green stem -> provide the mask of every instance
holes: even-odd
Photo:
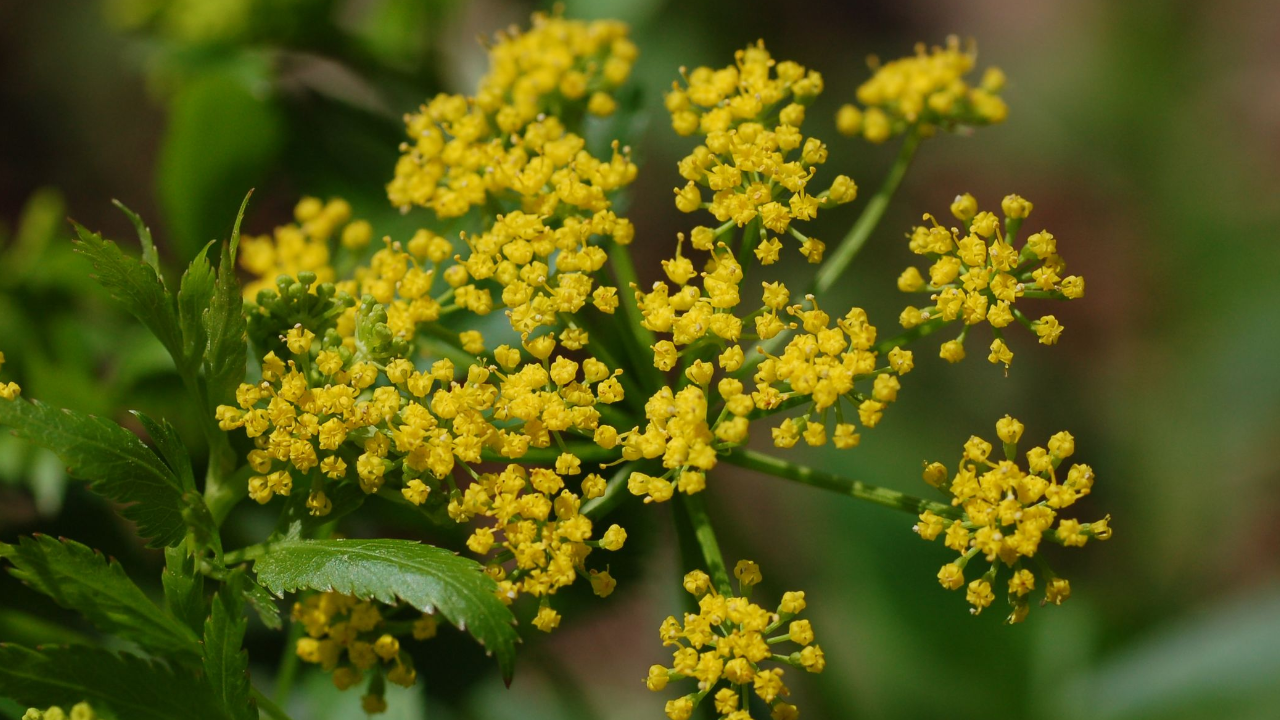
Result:
[[[931,319],[894,337],[882,341],[874,347],[875,352],[882,354],[887,352],[893,348],[903,346],[927,336],[948,323],[940,316]]]
[[[620,453],[619,449],[608,450],[592,443],[566,443],[566,451],[557,447],[539,448],[529,448],[524,455],[518,458],[508,458],[486,448],[482,453],[482,459],[486,461],[528,464],[534,464],[553,463],[562,452],[570,452],[585,462],[605,462],[616,459]]]
[[[625,490],[629,476],[637,466],[633,461],[622,464],[607,482],[605,492],[602,496],[591,499],[582,504],[580,510],[581,514],[593,520],[597,520],[608,515],[626,496]]]
[[[599,717],[588,698],[583,685],[564,664],[556,652],[541,652],[536,663],[546,678],[562,709],[568,717],[580,720],[590,720]]]
[[[204,498],[215,523],[219,526],[223,523],[233,507],[248,494],[248,479],[253,470],[247,464],[226,477],[215,469],[213,458],[211,457],[209,470],[206,479]]]
[[[660,372],[653,366],[650,348],[658,341],[653,332],[642,325],[643,319],[634,294],[640,287],[637,273],[628,246],[615,245],[608,254],[609,260],[615,276],[619,298],[622,309],[628,320],[625,324],[628,328],[622,334],[631,347],[629,354],[634,354],[633,366],[643,378],[645,387],[655,390],[666,384]]]
[[[808,293],[823,294],[839,280],[881,220],[891,199],[901,182],[920,142],[920,136],[914,132],[909,132],[904,139],[897,158],[877,193],[872,197],[846,236],[827,259],[817,273]],[[790,336],[786,331],[769,340],[757,343],[754,348],[775,355]],[[736,376],[742,377],[751,372],[762,360],[764,356],[758,352],[752,352]]]
[[[270,549],[272,543],[268,541],[251,545],[225,553],[224,558],[224,565],[229,566],[258,559],[267,553]]]
[[[742,240],[737,255],[737,261],[744,273],[750,265],[752,258],[752,254],[759,241],[761,234],[761,220],[757,217],[749,222],[745,227]]]
[[[291,624],[282,653],[274,693],[275,701],[286,705],[297,676],[300,660],[297,654],[296,646],[305,628],[304,624],[296,621]]]
[[[729,463],[811,486],[840,493],[898,510],[919,514],[927,510],[944,517],[959,518],[962,511],[950,505],[909,495],[893,490],[864,483],[808,467],[795,464],[755,451],[739,448],[730,452],[724,459]]]
[[[261,710],[273,720],[291,720],[291,718],[277,705],[263,693],[256,688],[252,688],[251,691],[252,696],[257,702]]]
[[[678,498],[683,505],[694,530],[696,539],[705,561],[714,586],[723,596],[732,596],[733,594],[728,573],[708,515],[702,493],[688,494],[681,493]]]
[[[866,242],[882,218],[893,196],[905,175],[921,139],[918,133],[911,131],[906,134],[896,160],[878,191],[870,199],[850,231],[823,265],[817,274],[814,288],[815,294],[823,294],[839,280],[851,262]]]

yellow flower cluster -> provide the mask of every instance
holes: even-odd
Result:
[[[247,458],[255,473],[249,480],[249,496],[260,504],[292,493],[295,482],[306,484],[308,510],[317,517],[330,514],[338,485],[355,483],[366,494],[393,492],[416,507],[431,501],[460,523],[481,515],[497,524],[476,530],[467,546],[485,556],[495,542],[494,530],[501,530],[504,553],[494,558],[490,571],[501,582],[503,598],[509,602],[521,592],[544,598],[539,626],[555,627],[544,599],[582,574],[603,597],[615,584],[606,571],[587,574],[582,566],[591,547],[620,548],[626,533],[615,524],[596,542],[591,521],[578,512],[582,499],[602,496],[606,482],[594,472],[582,479],[581,496],[565,489],[564,477],[582,473],[580,459],[566,451],[555,458],[555,469],[510,465],[502,472],[480,475],[471,467],[487,459],[521,459],[568,433],[610,450],[618,444],[618,430],[600,422],[601,408],[625,399],[618,375],[597,359],[552,358],[555,339],[545,335],[526,344],[529,362],[520,349],[502,345],[494,350],[495,365],[471,364],[459,380],[457,367],[447,357],[420,369],[403,352],[379,356],[368,322],[387,317],[385,307],[368,295],[357,310],[356,327],[348,332],[329,331],[323,339],[299,324],[279,338],[286,360],[272,351],[262,359],[262,382],[238,387],[235,406],[219,406],[216,416],[223,430],[243,429],[256,445]],[[475,482],[461,486],[454,477],[459,468]],[[500,564],[515,559],[515,570],[508,576]],[[400,280],[396,291],[404,297],[406,281]]]
[[[1008,598],[1013,610],[1007,621],[1014,623],[1024,620],[1029,611],[1028,595],[1036,589],[1037,575],[1023,564],[1034,556],[1039,563],[1040,578],[1044,583],[1044,602],[1060,604],[1070,596],[1070,582],[1055,575],[1037,554],[1042,539],[1073,547],[1083,547],[1090,538],[1105,540],[1111,538],[1110,517],[1089,524],[1060,517],[1060,512],[1091,492],[1095,477],[1089,465],[1074,463],[1060,479],[1059,466],[1076,451],[1074,437],[1065,431],[1053,435],[1045,447],[1034,447],[1026,453],[1028,472],[1024,472],[1015,460],[1017,445],[1025,426],[1007,415],[995,424],[1005,459],[992,460],[992,444],[974,435],[966,444],[956,473],[948,479],[948,470],[940,463],[927,464],[923,478],[930,484],[945,489],[952,497],[952,505],[963,509],[960,517],[946,517],[928,510],[920,515],[914,530],[927,541],[942,535],[946,546],[960,554],[958,559],[941,567],[937,577],[944,588],[955,590],[965,586],[964,569],[975,556],[982,555],[991,566],[982,576],[968,583],[966,597],[976,615],[994,601],[993,584],[1001,563],[1012,571],[1008,581]]]
[[[589,303],[602,312],[612,314],[618,306],[617,288],[597,283],[591,276],[602,268],[607,258],[605,249],[591,241],[593,237],[609,237],[622,244],[630,243],[635,229],[627,219],[617,217],[608,209],[601,209],[587,219],[568,215],[550,227],[548,216],[517,211],[499,216],[493,226],[480,235],[466,238],[471,254],[445,273],[445,280],[454,286],[457,304],[478,314],[485,314],[495,304],[488,289],[482,289],[477,283],[492,278],[502,286],[499,302],[508,308],[507,314],[515,331],[525,336],[541,327],[560,325],[564,316],[576,313]],[[588,340],[585,331],[579,330],[562,335],[562,342],[573,349],[579,349]]]
[[[438,320],[444,313],[464,308],[478,314],[485,314],[493,307],[487,290],[483,291],[468,283],[466,274],[454,265],[444,266],[452,254],[452,245],[442,237],[427,230],[418,230],[407,244],[390,243],[373,253],[366,264],[362,263],[355,268],[353,279],[335,282],[335,290],[355,298],[371,297],[386,314],[388,328],[395,338],[406,339],[414,337],[420,324]],[[360,309],[354,305],[345,310],[336,323],[336,328],[349,350],[356,351],[355,335]],[[437,292],[437,278],[444,280],[445,287]],[[476,341],[482,351],[482,342]]]
[[[503,549],[493,557],[487,571],[499,582],[499,597],[509,604],[523,592],[542,599],[533,625],[547,633],[559,625],[560,615],[549,605],[548,596],[573,583],[578,575],[586,577],[599,597],[611,595],[616,583],[607,571],[585,570],[585,560],[594,547],[612,551],[621,550],[626,538],[625,530],[614,523],[599,540],[593,540],[593,522],[580,512],[583,500],[602,497],[607,481],[593,472],[582,478],[580,495],[567,489],[564,476],[581,474],[581,459],[566,452],[557,458],[555,470],[510,464],[501,472],[483,474],[447,507],[451,518],[464,523],[477,516],[493,519],[494,525],[477,528],[467,541],[468,548],[479,555],[488,555],[496,545]],[[508,573],[499,561],[514,559],[515,569]]]
[[[791,234],[800,244],[800,251],[812,263],[821,262],[825,247],[819,239],[807,237],[791,224],[816,218],[819,208],[852,201],[858,189],[848,176],[838,175],[827,190],[811,195],[807,189],[818,167],[826,161],[828,152],[824,142],[800,133],[807,106],[824,87],[820,74],[791,61],[776,62],[761,42],[736,52],[736,64],[717,70],[701,66],[687,75],[684,89],[677,82],[665,98],[674,129],[681,135],[702,134],[705,141],[679,162],[679,171],[688,184],[675,190],[677,209],[689,213],[706,208],[722,224],[716,228],[697,226],[690,235],[694,249],[708,251],[732,228],[750,225],[745,242],[765,266],[777,261],[782,245],[777,236]],[[704,188],[711,193],[711,201],[704,201]]]
[[[555,212],[586,216],[607,208],[606,194],[634,180],[636,168],[616,149],[612,161],[598,161],[585,148],[584,138],[567,130],[564,123],[587,112],[600,116],[612,114],[617,104],[610,93],[627,79],[637,53],[624,24],[614,21],[583,22],[535,14],[533,26],[528,32],[499,35],[489,51],[490,71],[480,82],[475,97],[441,94],[405,118],[408,139],[387,190],[392,204],[406,211],[412,206],[430,207],[441,218],[460,217],[475,207],[506,199],[519,201],[524,210],[548,216]]]
[[[924,137],[940,129],[949,130],[959,125],[976,126],[1003,122],[1007,116],[1008,108],[999,95],[1006,81],[1003,72],[995,67],[987,68],[978,87],[970,86],[965,77],[976,64],[976,46],[961,49],[958,38],[951,36],[945,46],[927,50],[923,44],[917,45],[915,55],[874,66],[874,75],[859,87],[856,96],[863,109],[851,104],[842,105],[836,117],[838,131],[847,136],[861,135],[871,142],[880,143],[911,128]]]
[[[702,701],[710,695],[717,715],[726,720],[750,720],[749,709],[744,706],[750,690],[770,707],[773,720],[794,720],[800,716],[797,707],[783,700],[789,695],[781,667],[762,668],[766,660],[819,674],[825,667],[825,657],[808,620],[793,619],[806,608],[805,592],[787,592],[774,612],[749,601],[751,589],[763,579],[756,563],[743,560],[734,569],[741,597],[721,595],[713,587],[707,574],[697,569],[684,577],[683,587],[698,599],[699,613],[686,613],[682,622],[669,616],[659,630],[664,646],[675,647],[672,667],[653,665],[645,682],[650,691],[662,691],[671,680],[696,679],[698,691],[666,702],[665,712],[670,720],[688,720]],[[787,641],[801,648],[786,655],[775,653],[773,646]]]
[[[43,710],[36,708],[27,708],[20,720],[96,720],[99,716],[88,702],[80,702],[73,706],[68,713],[59,706],[53,706]]]
[[[318,665],[323,671],[332,673],[332,681],[339,690],[346,690],[361,682],[367,671],[373,670],[367,693],[363,698],[364,710],[371,714],[386,711],[383,679],[405,687],[413,686],[417,676],[411,656],[402,649],[399,637],[410,636],[419,642],[434,637],[437,631],[437,617],[408,608],[385,606],[335,592],[312,594],[292,607],[292,618],[304,628],[306,635],[297,641],[296,652],[301,661]]]
[[[1057,239],[1045,230],[1030,235],[1020,249],[1015,246],[1019,227],[1032,209],[1032,203],[1014,194],[1002,200],[1003,225],[992,211],[979,211],[975,198],[967,193],[957,197],[951,206],[952,215],[964,224],[964,229],[942,227],[930,214],[923,217],[932,225],[913,227],[909,244],[911,251],[934,260],[925,277],[915,266],[907,268],[898,279],[898,288],[905,292],[927,292],[936,305],[922,309],[910,306],[901,313],[900,322],[906,330],[927,324],[931,328],[960,319],[965,327],[958,338],[942,344],[940,356],[950,362],[958,362],[965,357],[963,343],[971,326],[987,321],[996,337],[990,347],[989,362],[1009,365],[1014,355],[1003,339],[1001,330],[1016,319],[1033,331],[1044,345],[1056,344],[1064,328],[1052,314],[1032,321],[1015,307],[1018,297],[1067,300],[1083,297],[1085,286],[1084,279],[1074,275],[1062,277],[1066,264],[1057,251]]]
[[[368,244],[372,233],[369,224],[361,220],[350,222],[352,212],[349,203],[339,198],[325,202],[313,197],[305,197],[294,208],[295,223],[279,227],[270,235],[244,236],[239,247],[238,261],[242,268],[255,277],[253,281],[245,283],[244,294],[247,299],[256,298],[259,292],[274,286],[276,278],[282,275],[293,277],[304,271],[314,272],[322,283],[335,280],[331,260],[331,242],[336,233],[345,247],[358,248]]]
[[[240,386],[234,404],[217,408],[217,421],[226,432],[242,428],[253,442],[249,495],[260,504],[305,487],[307,508],[316,516],[329,515],[340,488],[351,487],[447,514],[457,522],[481,521],[467,545],[488,560],[506,602],[525,592],[542,600],[535,626],[549,631],[559,620],[546,598],[581,575],[602,596],[615,586],[609,572],[586,571],[585,559],[593,548],[619,549],[626,533],[616,525],[597,538],[580,504],[603,493],[606,482],[566,448],[564,437],[616,451],[625,433],[601,421],[602,413],[626,398],[619,370],[590,355],[565,356],[585,348],[590,337],[579,315],[588,306],[611,315],[620,303],[616,288],[597,282],[609,243],[630,244],[635,228],[611,210],[610,194],[632,182],[637,170],[617,144],[606,161],[592,155],[575,129],[585,113],[608,115],[615,104],[609,93],[627,79],[636,51],[622,24],[610,21],[585,23],[538,15],[531,31],[500,35],[489,50],[491,67],[473,97],[439,96],[407,119],[409,140],[388,190],[394,205],[431,207],[439,218],[457,217],[480,207],[480,227],[456,244],[427,229],[366,253],[374,234],[368,222],[351,222],[346,202],[304,199],[296,210],[297,222],[268,238],[245,239],[242,264],[262,280],[249,311],[249,335],[262,352],[261,381]],[[491,347],[472,322],[459,332],[439,322],[453,312],[481,316],[503,307],[520,341]],[[480,474],[478,463],[499,460],[520,461],[500,471]],[[575,475],[585,475],[577,489],[565,485]],[[565,450],[557,456],[546,451],[554,442]]]
[[[878,354],[873,348],[877,332],[861,308],[853,308],[832,327],[830,315],[820,309],[812,296],[807,296],[809,310],[798,304],[786,307],[787,313],[796,318],[802,331],[790,340],[781,355],[767,358],[758,365],[755,374],[756,390],[751,394],[755,406],[762,410],[774,409],[786,402],[806,401],[808,409],[802,417],[785,419],[772,433],[776,447],[791,448],[802,437],[809,446],[821,446],[827,442],[827,428],[832,414],[835,420],[831,440],[840,449],[857,447],[860,437],[853,422],[845,418],[841,400],[849,401],[856,409],[859,422],[868,429],[878,424],[886,407],[896,400],[900,387],[899,377],[915,367],[912,352],[895,347],[888,354],[886,367],[877,367]],[[765,284],[766,312],[756,318],[761,338],[773,337],[783,328],[776,314],[786,302],[787,290],[782,283]],[[870,395],[855,390],[855,383],[871,379]],[[775,386],[779,383],[786,383],[782,389]]]
[[[462,237],[470,252],[443,274],[458,306],[482,315],[500,304],[506,306],[513,327],[521,334],[562,323],[563,314],[574,314],[588,302],[605,313],[613,313],[618,301],[616,288],[597,284],[593,277],[606,261],[605,240],[628,245],[634,236],[634,225],[612,212],[610,195],[634,181],[637,168],[615,142],[610,159],[598,159],[586,147],[586,140],[569,128],[584,110],[598,116],[612,113],[616,103],[610,93],[626,80],[637,53],[624,25],[614,21],[581,22],[535,14],[533,28],[524,33],[499,35],[490,51],[490,72],[480,81],[476,96],[440,95],[423,105],[419,113],[405,117],[408,137],[387,192],[392,203],[406,211],[412,206],[430,207],[439,218],[459,217],[478,206],[486,213],[486,227],[478,235]],[[570,348],[587,342],[585,330],[568,328],[562,340]],[[482,285],[492,278],[502,287],[497,299]]]
[[[0,399],[9,400],[14,400],[21,394],[21,388],[16,382],[12,382],[5,383],[0,380]],[[0,369],[2,369],[5,361],[4,353],[0,351]]]
[[[314,515],[326,515],[332,507],[324,488],[327,482],[357,481],[365,493],[377,493],[390,476],[398,478],[402,496],[419,506],[441,482],[452,486],[455,466],[479,463],[486,449],[498,457],[519,459],[531,448],[549,447],[553,433],[571,432],[592,437],[609,435],[595,404],[619,401],[624,394],[615,376],[599,360],[585,360],[582,380],[577,362],[560,356],[548,369],[536,361],[521,365],[521,351],[501,345],[495,352],[508,373],[475,363],[458,382],[452,360],[442,358],[423,371],[403,356],[388,359],[385,365],[363,358],[331,337],[322,344],[309,329],[293,327],[283,339],[291,355],[287,362],[271,351],[262,361],[262,383],[241,385],[236,393],[238,406],[219,406],[216,417],[224,431],[243,428],[256,445],[248,459],[256,474],[249,480],[250,496],[260,503],[291,492],[295,476],[310,481],[309,507]],[[553,343],[540,343],[529,351],[539,359],[546,359]]]
[[[705,472],[716,466],[718,450],[746,442],[752,417],[807,403],[805,415],[786,419],[772,431],[776,446],[790,448],[802,437],[810,446],[822,446],[830,440],[841,449],[856,447],[860,440],[855,423],[845,417],[842,399],[851,403],[863,427],[874,427],[900,391],[900,378],[915,366],[912,351],[894,348],[888,353],[886,366],[877,367],[876,330],[860,307],[834,320],[808,295],[803,304],[791,304],[790,291],[783,282],[762,282],[762,306],[748,316],[754,319],[756,338],[769,341],[785,331],[798,330],[778,356],[767,355],[755,366],[744,366],[745,353],[737,342],[742,336],[743,322],[733,311],[740,303],[741,267],[725,245],[716,246],[700,287],[690,283],[695,274],[691,262],[677,249],[676,257],[662,263],[676,290],[664,282],[655,283],[651,292],[635,292],[645,328],[672,336],[653,345],[655,367],[665,372],[681,364],[685,386],[676,391],[664,386],[645,403],[646,429],[622,434],[623,456],[630,460],[661,457],[667,473],[657,478],[636,471],[628,482],[630,491],[656,503],[671,499],[674,490],[694,494],[705,487]],[[743,366],[755,368],[750,388],[737,375]],[[857,391],[855,383],[871,380],[870,395]],[[715,404],[721,409],[710,422],[707,409]],[[705,360],[698,356],[708,350],[719,354]]]

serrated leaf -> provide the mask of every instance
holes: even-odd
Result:
[[[52,705],[68,707],[82,701],[108,709],[118,717],[133,720],[231,720],[216,701],[210,689],[194,675],[181,669],[170,670],[163,665],[132,656],[89,647],[56,647],[33,650],[14,645],[0,644],[0,695],[28,706],[46,707]]]
[[[229,716],[238,720],[256,720],[258,713],[251,697],[248,675],[248,657],[242,646],[247,624],[242,614],[242,603],[238,597],[229,601],[220,593],[213,597],[211,613],[204,626],[202,662],[206,680],[216,699]]]
[[[142,260],[152,267],[159,277],[161,272],[157,250],[154,244],[151,232],[139,215],[135,213],[118,200],[113,199],[112,203],[128,217],[134,226],[137,233],[142,250]]]
[[[156,270],[139,260],[125,255],[115,243],[103,239],[101,235],[90,231],[77,223],[73,223],[79,239],[76,243],[76,251],[88,257],[96,272],[95,279],[119,302],[157,337],[175,359],[182,358],[182,337],[174,301]]]
[[[204,576],[195,571],[194,558],[186,552],[185,547],[165,548],[166,567],[161,576],[165,600],[165,605],[169,613],[183,623],[194,632],[201,632],[208,612],[204,596]]]
[[[17,545],[0,543],[0,556],[12,563],[9,573],[35,590],[49,596],[62,607],[78,612],[102,631],[132,641],[145,648],[163,654],[198,653],[197,637],[191,630],[155,605],[127,576],[120,565],[82,544],[41,535],[34,538],[21,538]]]
[[[283,626],[279,609],[270,593],[259,584],[246,576],[240,589],[242,596],[249,606],[255,611],[263,625],[272,630],[280,630]]]
[[[223,244],[213,295],[203,315],[203,323],[207,340],[204,360],[208,399],[212,406],[228,400],[245,375],[247,360],[247,326],[244,315],[242,293],[235,269],[235,262],[240,236],[240,228],[244,212],[252,191],[243,200],[229,242]]]
[[[121,514],[137,523],[140,536],[152,540],[150,547],[174,546],[182,541],[188,529],[184,515],[200,497],[194,492],[185,494],[178,477],[133,433],[106,419],[51,407],[38,401],[20,399],[0,402],[0,425],[10,426],[15,434],[52,451],[65,463],[70,475],[89,481],[92,490],[125,506]]]
[[[198,546],[212,549],[215,557],[220,559],[222,554],[221,540],[216,524],[204,503],[203,497],[196,491],[190,456],[175,428],[166,420],[157,421],[138,411],[131,411],[149,435],[167,466],[178,479],[183,489],[183,516],[188,528],[193,533]]]
[[[443,549],[408,540],[375,539],[371,540],[288,540],[273,544],[265,555],[257,559],[254,566],[260,582],[277,594],[304,589],[339,592],[386,603],[402,600],[423,612],[437,611],[456,626],[468,632],[496,658],[505,680],[511,680],[516,644],[519,639],[513,627],[514,619],[507,607],[497,598],[497,584],[482,572],[480,564]]]
[[[189,366],[198,366],[206,347],[207,339],[204,326],[203,314],[210,304],[214,293],[216,278],[207,256],[211,243],[201,250],[189,266],[182,278],[177,299],[179,320],[184,342],[184,357]]]
[[[159,451],[160,456],[179,481],[181,488],[185,491],[195,490],[195,484],[190,457],[175,428],[166,420],[157,421],[138,411],[130,411],[140,422]]]

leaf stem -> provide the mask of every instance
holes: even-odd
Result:
[[[921,140],[920,135],[913,130],[906,134],[895,161],[877,192],[872,196],[849,232],[817,273],[814,288],[815,294],[823,294],[837,282],[880,222],[892,197],[898,188],[909,166]]]
[[[893,490],[842,477],[806,466],[799,465],[758,452],[738,447],[723,458],[731,464],[811,486],[840,493],[887,507],[915,514],[928,510],[946,518],[959,518],[962,511],[950,505],[909,495]]]
[[[729,596],[733,595],[728,573],[708,514],[702,493],[689,494],[679,493],[679,500],[683,505],[695,533],[696,539],[705,561],[714,586],[722,595]]]

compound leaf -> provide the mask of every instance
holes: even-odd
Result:
[[[194,653],[198,651],[197,638],[190,629],[155,605],[127,576],[119,564],[86,546],[70,540],[61,540],[45,535],[22,539],[15,545],[0,543],[0,556],[11,562],[10,573],[33,589],[50,597],[62,607],[78,612],[102,631],[134,642],[147,649],[162,653]]]
[[[151,547],[173,546],[182,541],[187,531],[185,515],[201,510],[208,513],[197,492],[186,492],[179,477],[133,433],[109,420],[68,410],[55,408],[33,400],[16,399],[11,401],[0,401],[0,424],[11,428],[15,434],[51,451],[65,463],[70,475],[89,481],[92,490],[125,506],[121,514],[136,523],[141,536],[151,540]]]
[[[170,670],[163,665],[132,656],[90,647],[51,647],[34,650],[10,644],[0,644],[0,695],[27,706],[44,707],[55,705],[69,707],[82,701],[108,709],[118,717],[133,720],[233,720],[216,701],[207,685],[193,674],[180,669]]]
[[[214,405],[228,400],[245,375],[247,362],[247,326],[243,310],[242,291],[235,271],[235,262],[240,236],[240,226],[252,190],[244,199],[235,223],[230,241],[223,244],[214,291],[203,317],[207,345],[204,359],[208,401]]]
[[[73,223],[79,239],[75,242],[77,251],[89,259],[96,273],[94,277],[107,291],[154,334],[177,361],[183,359],[181,330],[174,301],[156,270],[142,261],[125,255],[116,244],[85,228],[77,223]]]
[[[228,594],[233,600],[225,600],[223,592],[213,596],[212,611],[204,626],[202,662],[206,679],[215,697],[229,716],[238,720],[256,720],[258,713],[255,704],[251,698],[248,674],[248,657],[242,646],[247,624],[242,612],[243,602],[233,593]]]

